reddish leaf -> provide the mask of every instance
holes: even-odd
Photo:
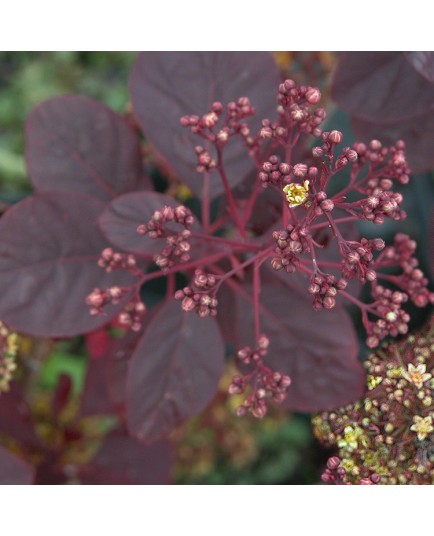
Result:
[[[408,60],[417,72],[426,78],[430,83],[434,83],[434,52],[412,51],[414,52],[407,52],[405,55]]]
[[[72,95],[52,98],[36,107],[29,115],[26,125],[26,158],[29,175],[35,188],[40,191],[61,190],[86,192],[106,201],[122,193],[136,189],[144,184],[143,171],[139,139],[125,119],[100,103],[85,96]]]
[[[216,320],[212,318],[201,318],[194,313],[184,313],[178,302],[169,301],[159,311],[148,326],[133,354],[130,364],[127,397],[127,415],[129,428],[134,435],[142,440],[149,441],[165,436],[181,421],[202,411],[214,395],[223,370],[224,358],[224,344]]]
[[[150,445],[144,445],[132,438],[117,433],[108,437],[91,463],[80,469],[80,480],[82,484],[130,485],[139,484],[146,485],[161,484],[169,484],[171,480],[171,454],[170,445],[166,440]]]
[[[1,446],[0,447],[0,485],[25,485],[33,483],[34,475],[34,471],[32,466],[9,451]]]
[[[434,104],[434,92],[432,86],[426,79],[419,75],[401,52],[349,52],[342,56],[335,74],[332,90],[333,97],[337,104],[355,118],[373,122],[377,124],[407,120],[431,111]],[[376,138],[381,137],[378,133]]]
[[[346,312],[341,308],[330,310],[314,311],[310,300],[287,286],[266,269],[263,272],[260,318],[260,330],[270,338],[269,354],[265,362],[273,369],[290,375],[292,382],[284,405],[293,411],[314,412],[330,409],[353,401],[363,395],[364,379],[363,367],[357,360],[358,346],[352,322]],[[237,306],[237,325],[239,329],[239,346],[254,345],[253,322],[254,322],[253,309],[251,302],[238,295]]]
[[[165,205],[175,208],[180,205],[174,198],[157,192],[135,192],[121,196],[109,204],[99,218],[99,223],[103,233],[112,244],[125,250],[139,254],[152,256],[164,247],[162,240],[153,240],[146,236],[139,235],[137,232],[138,225],[148,222],[155,211],[160,209]],[[179,231],[183,229],[179,224],[171,223],[166,228]]]
[[[58,192],[35,195],[11,208],[0,221],[0,285],[2,289],[0,296],[0,317],[15,329],[24,333],[44,337],[67,337],[91,331],[104,324],[122,307],[123,303],[107,308],[107,316],[91,317],[84,298],[96,287],[106,288],[110,286],[131,284],[131,276],[122,270],[108,274],[96,264],[101,252],[107,245],[95,221],[104,206],[101,202],[87,195],[69,192]]]
[[[257,130],[263,118],[274,119],[276,112],[276,97],[279,80],[278,70],[271,54],[263,52],[146,52],[138,57],[133,67],[130,79],[130,90],[135,111],[139,122],[147,138],[157,152],[161,154],[168,164],[198,197],[202,195],[203,181],[202,177],[196,170],[196,156],[193,148],[202,141],[180,125],[179,119],[186,114],[205,114],[215,100],[221,101],[224,105],[243,96],[249,97],[257,111],[256,115],[249,123],[253,131]],[[239,140],[234,140],[226,147],[224,160],[229,182],[232,187],[236,186],[253,167],[244,147]],[[217,176],[213,176],[210,185],[211,196],[214,197],[223,192],[223,186]]]

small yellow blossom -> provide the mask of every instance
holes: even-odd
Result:
[[[376,376],[370,375],[367,377],[367,381],[368,389],[371,390],[378,386],[383,380],[384,379],[380,376]]]
[[[15,357],[18,351],[18,337],[16,333],[12,333],[8,335],[7,340],[7,354],[11,356]]]
[[[338,446],[341,448],[345,448],[351,451],[358,448],[359,443],[366,447],[370,443],[368,438],[360,427],[356,426],[354,428],[351,426],[346,426],[344,429],[344,437],[338,441]]]
[[[390,378],[401,378],[405,373],[403,367],[391,367],[387,372],[387,377]]]
[[[422,388],[424,382],[429,380],[432,376],[431,374],[426,372],[426,364],[420,364],[416,366],[410,363],[408,366],[408,371],[403,372],[403,377],[415,385],[418,389]]]
[[[414,424],[411,426],[410,430],[416,432],[417,436],[420,441],[424,440],[427,436],[429,434],[434,431],[434,427],[432,425],[432,416],[430,415],[426,417],[416,416],[413,417]]]
[[[284,193],[286,194],[286,198],[291,208],[304,204],[308,200],[309,190],[309,181],[305,180],[303,185],[298,183],[291,183],[287,185],[283,188]]]

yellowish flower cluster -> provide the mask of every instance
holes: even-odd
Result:
[[[344,483],[357,483],[375,473],[380,476],[380,484],[434,484],[434,316],[425,329],[401,341],[384,345],[378,352],[371,354],[365,364],[368,372],[365,399],[330,412],[325,412],[313,418],[314,433],[320,441],[330,447],[336,446]]]
[[[17,334],[9,331],[7,327],[0,321],[0,393],[9,391],[9,386],[16,368],[16,363],[15,359],[18,351],[18,341]]]

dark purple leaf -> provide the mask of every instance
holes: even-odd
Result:
[[[88,332],[104,324],[121,309],[123,303],[107,307],[107,315],[91,317],[84,298],[96,287],[106,288],[115,285],[129,285],[133,282],[130,274],[120,270],[108,274],[96,264],[101,252],[108,245],[95,222],[104,204],[88,195],[69,192],[37,194],[11,208],[0,221],[0,285],[2,289],[0,297],[0,317],[17,331],[43,337],[66,337]]]
[[[146,485],[169,484],[171,480],[171,468],[172,456],[169,442],[164,440],[150,445],[144,445],[130,437],[116,433],[106,438],[101,448],[91,463],[80,469],[80,480],[81,484],[132,485],[139,484]]]
[[[26,125],[26,160],[29,175],[34,186],[38,191],[62,190],[86,192],[106,201],[124,192],[134,190],[145,185],[139,139],[125,119],[100,103],[85,96],[71,95],[52,98],[36,107],[29,115]]]
[[[149,441],[165,436],[181,421],[202,411],[215,394],[219,380],[223,372],[224,356],[224,344],[216,320],[212,318],[201,318],[194,313],[184,313],[178,302],[171,300],[162,307],[150,323],[135,350],[130,363],[127,397],[127,413],[129,429],[139,439]]]
[[[351,114],[353,118],[369,121],[377,124],[408,120],[424,114],[433,110],[434,102],[434,93],[432,85],[423,77],[419,75],[406,59],[402,52],[349,52],[342,56],[335,74],[332,90],[332,95],[338,106]],[[380,134],[376,134],[375,138],[380,139]]]
[[[0,485],[27,485],[33,483],[34,475],[34,471],[33,467],[23,460],[0,445]]]
[[[191,189],[198,196],[202,196],[203,182],[202,176],[196,170],[196,155],[193,148],[203,141],[180,125],[180,118],[187,114],[201,115],[208,112],[213,101],[221,101],[224,105],[243,96],[250,98],[257,114],[248,123],[254,132],[258,129],[263,118],[275,119],[276,111],[276,97],[279,80],[278,70],[270,53],[262,52],[147,52],[141,54],[134,64],[130,79],[130,89],[135,112],[146,137],[154,148],[167,162],[172,169]],[[234,187],[240,183],[253,166],[246,150],[239,140],[232,140],[225,150],[224,161],[230,185]],[[210,187],[211,198],[223,193],[223,186],[217,175],[212,175]]]
[[[425,77],[430,83],[434,84],[434,52],[412,51],[405,54],[407,58],[418,73]]]
[[[116,199],[108,205],[100,217],[99,222],[102,231],[109,241],[116,246],[131,252],[152,257],[155,253],[159,252],[165,245],[164,240],[153,240],[146,236],[139,235],[137,232],[137,226],[148,222],[155,211],[160,209],[165,205],[175,208],[180,205],[174,198],[157,192],[134,192],[122,196]],[[178,224],[172,223],[167,225],[168,229],[180,231],[184,228]]]
[[[263,269],[260,317],[260,330],[270,338],[269,351],[265,361],[271,368],[290,375],[292,382],[284,405],[293,411],[315,412],[334,408],[351,402],[363,395],[364,377],[363,368],[357,360],[358,346],[353,326],[349,316],[341,307],[330,310],[314,311],[310,300],[302,294],[287,286],[267,269]],[[255,344],[253,329],[254,321],[253,308],[251,302],[238,295],[237,306],[237,325],[239,329],[239,347]]]

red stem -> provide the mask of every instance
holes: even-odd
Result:
[[[245,228],[243,223],[240,218],[236,204],[224,169],[222,157],[222,149],[219,147],[217,147],[217,164],[216,168],[219,172],[222,180],[225,192],[229,207],[229,212],[242,238],[246,240],[247,237]]]
[[[251,264],[256,262],[260,264],[269,254],[270,252],[274,250],[275,246],[273,245],[260,252],[243,263],[228,272],[224,273],[224,274],[219,281],[216,286],[216,291],[218,290],[222,283],[238,272]]]
[[[202,220],[202,225],[205,232],[208,232],[210,224],[210,200],[209,195],[210,175],[207,171],[204,175],[203,189],[202,196],[201,210]]]
[[[253,277],[253,300],[254,318],[255,340],[258,341],[260,336],[260,326],[259,313],[260,309],[259,302],[259,298],[261,290],[260,269],[260,263],[256,260],[254,264]]]
[[[235,241],[221,237],[211,235],[192,232],[191,237],[207,241],[211,241],[220,244],[229,246],[233,248],[238,248],[256,251],[260,250],[261,246],[254,244],[244,243],[237,241]]]

